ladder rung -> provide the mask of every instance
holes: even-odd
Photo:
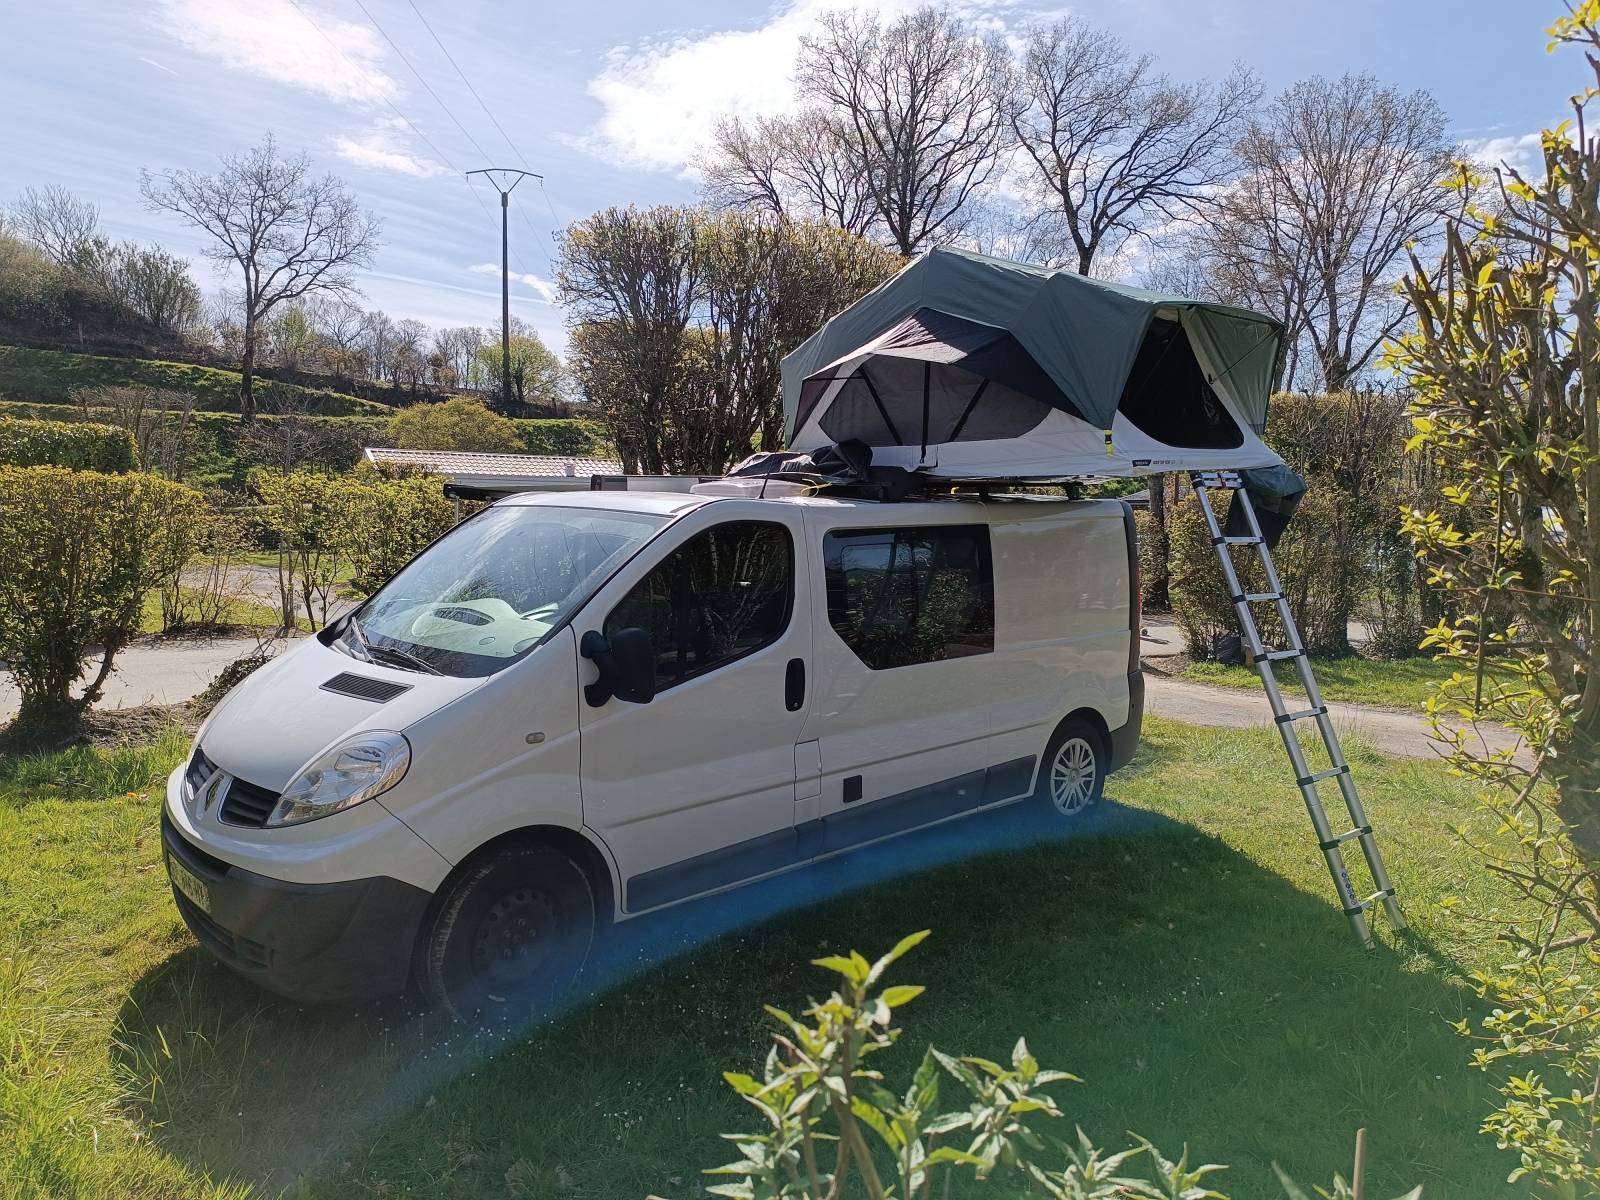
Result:
[[[1345,916],[1352,916],[1367,911],[1380,901],[1394,897],[1397,893],[1397,889],[1392,886],[1374,893],[1354,906],[1343,910]]]
[[[1350,770],[1349,764],[1344,764],[1325,771],[1318,772],[1310,775],[1297,778],[1297,784],[1302,788],[1339,775],[1348,774]]]
[[[1345,843],[1371,834],[1373,831],[1371,825],[1364,825],[1355,828],[1332,839],[1319,843],[1321,849],[1325,851],[1333,849]]]
[[[1284,598],[1282,592],[1265,592],[1261,593],[1246,593],[1236,594],[1232,597],[1233,603],[1250,602],[1261,602],[1276,601]]]
[[[1304,655],[1307,652],[1303,649],[1296,649],[1265,650],[1254,656],[1257,661],[1278,661],[1296,658]]]
[[[1283,725],[1295,721],[1325,715],[1328,711],[1326,704],[1315,707],[1288,713],[1275,717],[1276,724]]]
[[[1236,545],[1247,545],[1258,546],[1263,544],[1264,538],[1249,535],[1241,536],[1228,536],[1224,535],[1211,538],[1213,546]]]

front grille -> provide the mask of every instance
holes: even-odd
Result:
[[[279,794],[235,777],[229,785],[220,810],[220,818],[227,823],[258,828],[263,826],[279,801]]]
[[[383,703],[409,690],[410,685],[343,672],[324,682],[320,687],[325,690],[366,700]]]
[[[200,787],[216,770],[215,764],[205,756],[202,750],[197,746],[186,769],[184,778],[190,795],[197,793]]]

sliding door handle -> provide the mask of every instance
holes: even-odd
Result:
[[[785,679],[785,699],[786,709],[791,712],[801,710],[805,701],[805,665],[803,659],[795,658],[788,661]]]

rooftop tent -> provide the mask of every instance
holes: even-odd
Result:
[[[1280,325],[1259,314],[958,251],[935,249],[835,317],[784,360],[783,374],[790,447],[801,452],[854,438],[874,447],[874,460],[949,478],[1056,478],[1087,475],[1132,475],[1174,470],[1263,467],[1281,462],[1259,439],[1277,362]]]

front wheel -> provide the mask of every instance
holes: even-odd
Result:
[[[532,844],[501,848],[474,864],[449,884],[423,937],[419,958],[420,982],[429,999],[463,1023],[497,1027],[521,1020],[570,986],[586,959],[599,923],[595,890],[586,872],[568,856],[548,846]]]
[[[1096,729],[1081,719],[1070,719],[1059,725],[1048,746],[1041,766],[1035,795],[1038,799],[1050,805],[1061,817],[1076,818],[1091,809],[1102,797],[1106,778],[1107,758],[1105,742]]]

